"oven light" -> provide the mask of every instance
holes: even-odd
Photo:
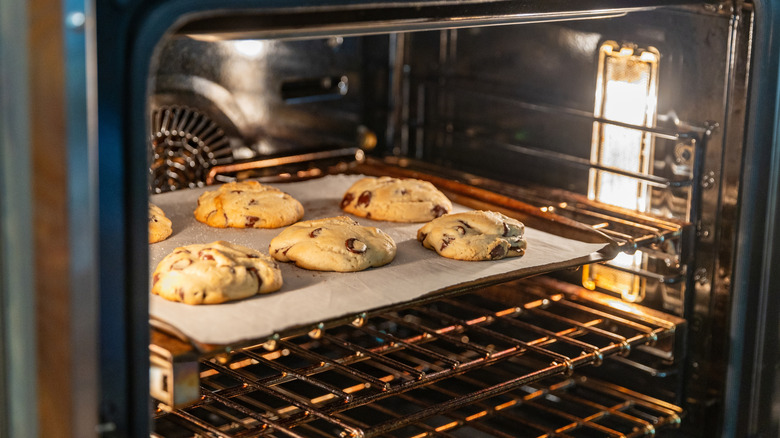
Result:
[[[603,119],[641,127],[654,127],[657,109],[658,85],[657,72],[660,55],[655,48],[639,49],[632,45],[620,46],[611,40],[600,46],[594,113],[596,119]],[[591,151],[591,162],[595,165],[618,169],[631,173],[650,174],[654,145],[653,138],[649,133],[635,129],[594,121]],[[594,265],[583,270],[583,286],[592,289],[601,288],[620,295],[627,302],[640,302],[644,298],[646,280],[627,271],[642,269],[646,263],[642,251],[637,251],[632,255],[622,254],[611,262],[622,269],[613,269],[600,265]],[[626,175],[593,168],[589,175],[588,198],[608,204],[642,212],[648,211],[650,207],[650,188],[646,182]]]
[[[620,268],[615,268],[604,265],[593,264],[584,266],[583,271],[583,286],[591,290],[600,289],[612,292],[619,295],[625,302],[638,303],[644,301],[646,290],[646,278],[625,271],[640,269],[646,265],[645,254],[640,250],[631,255],[622,253],[612,260],[611,264]]]
[[[643,127],[654,127],[657,108],[657,72],[659,53],[653,48],[641,50],[628,46],[618,47],[616,43],[610,41],[603,44],[600,50],[594,112],[595,117]],[[594,122],[591,156],[591,163],[637,173],[649,174],[653,150],[653,137],[646,132],[605,123]],[[626,176],[603,170],[591,169],[588,194],[589,198],[621,207],[642,211],[649,210],[649,188],[645,182]]]

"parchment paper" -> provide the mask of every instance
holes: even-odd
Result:
[[[280,263],[284,284],[280,291],[224,304],[195,306],[168,301],[150,293],[150,317],[170,326],[196,343],[225,345],[251,340],[260,340],[288,328],[320,322],[410,300],[447,287],[492,276],[583,258],[605,247],[607,243],[587,243],[554,235],[526,227],[527,250],[524,256],[494,261],[472,262],[447,259],[423,247],[416,239],[417,230],[424,224],[403,224],[370,220],[352,216],[362,225],[379,227],[396,241],[397,253],[395,260],[388,265],[354,273],[343,273],[308,271],[286,263]],[[222,229],[212,228],[195,220],[193,214],[198,196],[211,187],[173,192],[154,196],[150,200],[163,209],[173,224],[173,234],[167,240],[150,245],[149,277],[161,259],[179,246],[223,240],[268,252],[269,241],[284,229]],[[312,180],[272,185],[290,194],[304,205],[306,220],[347,214],[340,210],[339,202],[346,191],[361,175],[332,175]],[[454,205],[454,212],[468,211],[465,206]]]

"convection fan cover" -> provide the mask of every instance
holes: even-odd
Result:
[[[190,188],[203,186],[210,168],[214,166],[232,162],[233,158],[229,141],[222,129],[206,115],[196,109],[178,106],[164,106],[155,109],[152,113],[150,184],[153,191],[159,193],[185,188]]]

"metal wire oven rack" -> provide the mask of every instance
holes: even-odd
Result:
[[[584,432],[607,436],[644,436],[679,421],[681,409],[658,400],[572,374],[579,367],[599,365],[613,355],[626,355],[642,344],[668,343],[683,349],[678,330],[684,321],[547,278],[535,278],[502,284],[454,298],[445,298],[373,315],[344,325],[269,342],[200,360],[199,372],[201,399],[191,406],[175,410],[161,403],[155,416],[155,437],[206,436],[233,437],[268,436],[327,436],[350,437],[391,436],[497,436],[590,436]]]

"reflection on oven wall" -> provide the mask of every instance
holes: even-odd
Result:
[[[179,188],[203,186],[209,169],[215,166],[265,157],[292,155],[353,145],[364,130],[360,119],[364,102],[362,78],[363,39],[338,37],[307,41],[248,40],[206,41],[185,37],[172,38],[158,50],[159,67],[155,77],[155,88],[152,98],[152,153],[151,186],[158,192]],[[170,140],[170,123],[161,112],[170,111],[169,120],[187,120],[180,125],[186,125],[198,115],[213,122],[222,133],[218,140],[180,148]],[[201,169],[200,174],[179,176],[177,170],[185,160],[193,163],[184,167]],[[187,159],[193,155],[201,156],[194,160]],[[204,151],[194,155],[192,149]],[[186,129],[183,134],[193,134]]]

